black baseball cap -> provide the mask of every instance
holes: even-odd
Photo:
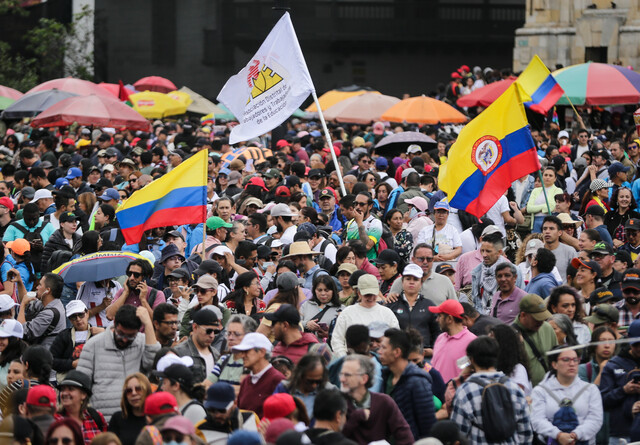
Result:
[[[298,325],[301,319],[300,314],[296,307],[290,304],[282,304],[275,312],[271,313],[267,313],[263,316],[268,320],[274,322],[287,322],[291,325]]]
[[[451,265],[447,263],[442,263],[437,266],[435,272],[439,274],[443,274],[448,272],[450,271],[455,273],[455,270],[452,265]]]
[[[621,287],[623,291],[627,288],[632,288],[640,291],[640,269],[635,268],[631,268],[626,270],[623,274],[622,280]]]
[[[398,265],[400,263],[401,259],[399,255],[395,250],[391,249],[386,249],[379,253],[378,257],[374,261],[373,259],[374,264],[378,265],[389,264],[389,265],[394,264]]]
[[[222,268],[218,262],[214,260],[204,260],[200,265],[194,272],[194,274],[200,276],[206,274],[218,273],[218,274],[222,272]]]

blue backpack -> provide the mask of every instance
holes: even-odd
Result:
[[[589,388],[590,384],[586,384],[574,396],[573,400],[568,398],[560,399],[550,389],[543,385],[540,385],[559,406],[559,410],[555,413],[552,420],[552,424],[565,433],[570,433],[576,429],[579,425],[578,417],[574,408],[573,405],[582,394]],[[548,443],[549,445],[558,443],[555,439],[549,438]],[[588,444],[588,441],[578,441],[577,445],[584,445]]]

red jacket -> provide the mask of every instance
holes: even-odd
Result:
[[[303,332],[301,338],[287,346],[283,342],[279,342],[273,349],[272,354],[273,357],[280,356],[286,356],[295,364],[306,354],[307,354],[311,345],[318,343],[318,339],[314,334]]]

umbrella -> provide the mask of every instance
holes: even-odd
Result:
[[[339,122],[343,122],[361,124],[368,124],[379,119],[382,114],[388,109],[400,101],[398,98],[377,93],[365,93],[341,101],[327,109],[324,113],[325,118],[329,120],[335,120]]]
[[[177,101],[182,103],[188,107],[192,102],[193,104],[193,100],[189,94],[185,92],[177,90],[167,93],[167,95]]]
[[[56,89],[46,90],[26,94],[9,106],[2,114],[2,118],[7,119],[19,119],[27,117],[33,117],[57,103],[65,99],[79,96],[76,94]]]
[[[499,96],[503,94],[506,90],[517,78],[517,77],[512,76],[506,79],[491,83],[483,87],[476,89],[469,94],[462,97],[457,100],[457,105],[461,107],[476,107],[478,106],[487,107],[496,100]]]
[[[81,125],[93,125],[103,127],[128,128],[134,130],[149,131],[149,122],[141,115],[129,106],[112,96],[102,96],[90,95],[72,97],[61,101],[50,107],[41,113],[33,120],[32,125],[38,127],[68,126],[76,122]]]
[[[222,118],[220,116],[225,114],[225,111],[217,105],[204,97],[185,86],[176,91],[188,94],[192,101],[188,106],[187,111],[196,114],[207,115],[213,113],[218,119]],[[233,119],[232,115],[231,119]]]
[[[569,105],[568,97],[574,105],[600,105],[637,104],[640,100],[640,74],[621,66],[590,62],[582,64],[574,65],[552,72],[553,76],[567,94],[558,100],[557,105]]]
[[[157,119],[169,116],[185,114],[187,110],[187,106],[165,94],[157,92],[147,91],[130,95],[130,99],[133,103],[134,109],[147,118]]]
[[[451,106],[443,102],[423,95],[424,96],[413,97],[403,100],[394,105],[382,114],[381,119],[392,122],[402,122],[422,124],[455,123],[465,123],[468,119],[466,116]]]
[[[407,131],[405,132],[395,133],[385,137],[376,144],[376,149],[383,147],[388,151],[394,151],[400,149],[404,151],[408,145],[415,144],[419,145],[424,149],[429,149],[433,148],[433,144],[437,143],[434,139],[422,133],[414,131]]]
[[[134,83],[134,87],[139,91],[149,91],[163,93],[168,93],[171,91],[178,90],[174,83],[167,79],[159,76],[148,76],[140,79]]]
[[[94,94],[100,96],[110,97],[112,95],[103,88],[92,82],[74,78],[68,77],[64,78],[54,79],[43,83],[33,88],[26,93],[27,94],[40,91],[55,89],[81,95],[87,95]]]
[[[231,152],[227,153],[222,157],[223,167],[228,167],[231,162],[237,158],[242,157],[245,161],[250,158],[254,159],[254,165],[265,161],[266,157],[273,156],[273,152],[270,149],[254,147],[243,147],[235,149]]]
[[[16,100],[23,96],[23,95],[24,94],[19,91],[12,88],[0,85],[0,97],[3,97],[12,99]]]
[[[11,98],[5,97],[0,97],[0,110],[3,110],[7,108],[13,103],[15,102],[15,100]]]
[[[318,101],[323,111],[327,109],[341,101],[349,98],[371,92],[373,93],[380,94],[380,93],[368,87],[361,87],[354,85],[345,87],[328,91],[318,98]],[[308,106],[305,111],[310,112],[318,112],[315,102]]]
[[[90,281],[99,281],[121,276],[125,274],[129,263],[137,259],[146,259],[142,256],[138,254],[130,252],[112,251],[106,251],[86,255],[67,262],[63,264],[53,271],[53,273],[60,275],[66,283]]]
[[[97,85],[105,89],[114,96],[118,98],[119,98],[119,92],[120,86],[119,84],[107,83],[102,82]],[[126,87],[125,88],[129,94],[135,94],[137,91],[132,88]]]

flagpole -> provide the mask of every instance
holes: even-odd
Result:
[[[542,170],[538,170],[540,181],[541,179],[541,182],[543,193],[545,200],[549,216],[550,215],[552,214],[548,198],[544,184],[542,174]]]
[[[326,124],[320,104],[315,90],[312,90],[312,94],[321,122],[329,147],[332,158],[336,171],[339,181],[343,197],[347,194],[344,184],[341,171],[335,153],[331,138]]]
[[[576,115],[576,118],[583,129],[586,129],[586,125],[585,125],[583,120],[579,113],[577,111],[574,105],[566,93],[567,92],[564,92],[564,96],[568,101],[573,110]]]
[[[203,261],[205,260],[206,236],[206,227],[207,211],[208,189],[207,185],[204,192],[204,203],[205,203],[204,207],[203,218],[203,240],[202,247],[201,260]],[[208,150],[207,152],[207,157],[204,158],[205,165],[204,170],[204,183],[208,185]]]

